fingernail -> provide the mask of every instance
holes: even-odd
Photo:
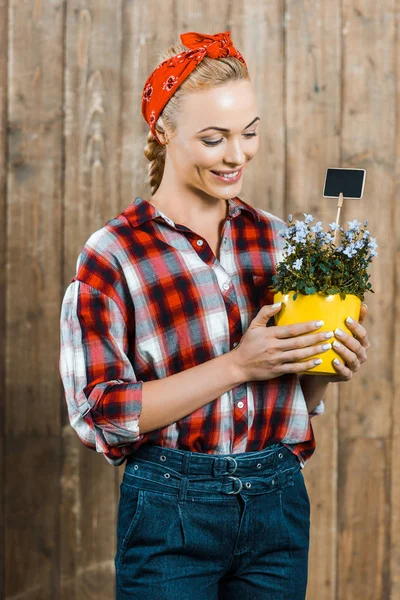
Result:
[[[336,358],[332,361],[336,364],[340,364],[340,363],[339,359]]]
[[[275,308],[281,306],[282,302],[277,302],[276,304],[275,302],[272,306],[272,308]]]
[[[333,337],[334,333],[331,331],[329,332],[327,332],[324,337],[327,338],[329,338]]]
[[[354,321],[351,317],[347,317],[346,319],[346,323],[347,322],[350,324],[354,323]]]
[[[368,309],[368,305],[365,303],[362,304]]]
[[[332,345],[335,347],[339,347],[337,348],[341,347],[341,344],[335,340]]]
[[[316,327],[320,327],[324,325],[324,321],[322,320],[318,320],[320,321],[316,321],[315,325]]]
[[[342,330],[341,330],[338,328],[335,329],[335,334],[339,336],[341,336],[343,334]]]
[[[325,350],[327,350],[331,348],[331,344],[328,343],[323,345],[322,344],[322,348]]]
[[[322,359],[316,359],[315,361],[314,359],[314,364],[317,365],[318,365],[322,363]]]

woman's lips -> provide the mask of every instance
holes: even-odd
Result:
[[[211,172],[217,179],[224,182],[225,183],[233,183],[238,181],[241,177],[243,169],[243,166],[239,171],[236,177],[224,177],[212,171]]]

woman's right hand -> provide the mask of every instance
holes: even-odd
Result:
[[[327,331],[315,332],[324,325],[317,325],[315,320],[289,325],[265,327],[268,320],[280,311],[282,306],[264,305],[252,321],[237,347],[230,351],[234,365],[239,374],[242,381],[263,380],[271,379],[286,373],[297,373],[305,371],[315,366],[316,354],[323,352],[330,348],[329,337],[333,337],[333,332],[327,336]],[[315,358],[305,361],[300,361],[312,356]],[[325,344],[329,344],[328,348],[321,348]]]

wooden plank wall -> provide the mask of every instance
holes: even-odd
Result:
[[[318,449],[304,472],[311,500],[311,546],[307,600],[395,600],[400,597],[400,369],[400,243],[400,0],[261,1],[165,0],[52,0],[44,1],[0,0],[0,265],[0,362],[1,444],[0,597],[10,600],[108,600],[114,596],[114,560],[118,489],[124,467],[115,470],[102,456],[82,446],[69,424],[58,368],[60,302],[74,271],[77,257],[88,236],[140,195],[148,199],[150,191],[143,183],[146,163],[143,153],[147,128],[140,111],[143,82],[156,64],[157,52],[169,46],[174,36],[184,31],[217,32],[230,29],[233,41],[248,62],[260,109],[261,147],[244,181],[241,198],[286,219],[289,212],[300,218],[307,211],[327,223],[336,217],[336,204],[321,198],[326,166],[367,168],[365,199],[344,204],[343,222],[352,218],[367,219],[380,247],[370,275],[376,294],[369,294],[367,327],[372,345],[368,362],[351,382],[331,386],[326,398],[326,414],[313,420]]]

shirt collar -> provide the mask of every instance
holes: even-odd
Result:
[[[172,225],[172,221],[157,208],[146,200],[140,197],[136,197],[134,201],[122,213],[133,227],[137,227],[149,220],[161,217]],[[228,199],[229,205],[229,217],[236,217],[243,209],[252,215],[254,219],[260,220],[260,215],[253,207],[237,197]]]

